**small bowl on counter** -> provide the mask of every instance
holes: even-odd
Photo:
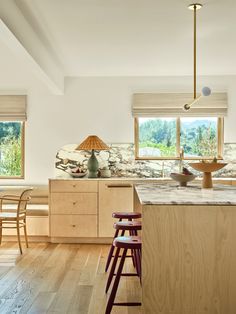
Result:
[[[177,181],[181,187],[186,187],[188,182],[189,182],[193,181],[196,177],[196,175],[192,174],[175,173],[171,173],[170,176],[173,180]]]
[[[74,178],[81,178],[86,176],[87,174],[87,170],[82,170],[78,168],[72,168],[74,169],[70,169],[66,171],[69,174]]]

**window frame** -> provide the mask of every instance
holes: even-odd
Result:
[[[17,176],[1,176],[0,174],[0,179],[9,179],[25,179],[25,121],[10,121],[13,122],[21,122],[21,175]],[[0,121],[1,122],[7,122],[5,121]]]
[[[180,117],[175,118],[176,120],[176,157],[168,157],[160,156],[162,157],[144,156],[140,157],[139,154],[139,118],[135,116],[134,121],[134,134],[135,156],[135,160],[179,160],[180,150],[181,149],[180,144],[180,133],[181,129],[180,122]],[[217,120],[217,159],[222,161],[223,157],[223,153],[224,131],[224,118],[222,117],[218,117]],[[213,160],[215,156],[206,156],[186,157],[184,156],[183,160]]]

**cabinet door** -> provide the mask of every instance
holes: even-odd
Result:
[[[123,212],[133,211],[133,186],[132,182],[126,181],[106,181],[104,182],[100,181],[99,184],[99,237],[114,237],[114,230],[113,225],[115,221],[112,217],[112,213],[116,211],[125,211]]]

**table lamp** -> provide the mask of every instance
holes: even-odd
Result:
[[[90,150],[92,151],[91,156],[88,161],[88,164],[87,164],[89,172],[88,177],[91,178],[97,178],[98,168],[99,166],[98,161],[95,155],[94,151],[97,150],[109,150],[109,147],[98,137],[94,135],[90,135],[92,136],[88,136],[76,149],[77,150]]]

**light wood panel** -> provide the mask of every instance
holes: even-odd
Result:
[[[190,314],[235,314],[236,304],[236,248],[235,244],[236,232],[236,206],[157,206],[147,205],[142,207],[142,215],[143,229],[142,233],[143,243],[143,259],[142,263],[143,269],[143,313],[148,314]]]
[[[52,193],[51,196],[51,214],[97,214],[97,193]]]
[[[77,180],[73,179],[75,180],[50,180],[50,191],[53,192],[84,192],[88,193],[93,192],[97,192],[98,190],[98,181],[89,181],[91,180],[85,181],[87,180],[81,181]]]
[[[48,217],[38,216],[39,217],[36,216],[32,217],[27,217],[26,221],[27,223],[27,232],[29,236],[48,236],[49,234],[49,219]],[[12,229],[3,229],[3,236],[10,235],[16,235],[16,230]]]
[[[126,212],[129,211],[133,211],[133,186],[132,182],[128,181],[100,181],[99,184],[99,237],[114,237],[114,231],[113,226],[114,222],[114,218],[112,218],[112,213],[116,211],[122,211]]]
[[[52,214],[50,223],[51,225],[51,237],[96,237],[97,235],[97,216],[95,215],[53,215]]]
[[[104,273],[105,264],[109,246],[99,245],[35,244],[25,251],[24,255],[16,260],[16,266],[0,266],[0,313],[33,313],[82,314],[101,314],[105,312],[108,295],[105,294],[105,287],[108,273]],[[117,301],[140,301],[140,293],[141,291],[138,278],[134,277],[122,277],[117,294]],[[114,307],[112,313],[117,314],[141,314],[140,307],[129,308],[125,307]],[[7,259],[7,251],[16,250],[17,246],[12,244],[4,243],[0,255],[3,251]],[[131,258],[126,260],[125,271],[133,271]]]

